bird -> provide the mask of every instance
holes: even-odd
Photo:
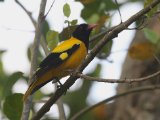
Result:
[[[78,67],[82,62],[85,58],[88,52],[89,42],[89,38],[91,31],[98,25],[94,24],[87,24],[83,23],[78,25],[77,26],[73,32],[71,36],[68,40],[65,40],[55,47],[47,57],[40,63],[38,68],[34,74],[31,79],[34,81],[29,85],[29,86],[23,97],[23,101],[26,101],[29,95],[31,95],[37,91],[39,89],[49,82],[57,82],[61,85],[62,85],[59,80],[64,77],[68,75]]]

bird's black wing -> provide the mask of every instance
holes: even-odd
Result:
[[[70,57],[80,46],[80,44],[74,44],[71,48],[64,51],[57,53],[59,52],[55,52],[51,53],[40,63],[39,68],[36,72],[34,76],[39,77],[44,73],[52,68],[55,68],[62,64],[63,62],[69,58],[70,58]],[[66,57],[62,58],[61,56],[62,54],[66,54]]]
[[[39,67],[42,68],[48,67],[55,68],[61,64],[73,54],[80,46],[80,44],[75,44],[69,49],[58,53],[56,52],[51,53],[40,63]],[[60,57],[62,54],[65,54],[63,53],[68,54],[66,55],[68,56],[63,59]]]

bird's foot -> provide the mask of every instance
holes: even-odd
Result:
[[[57,83],[59,83],[57,85],[57,89],[61,88],[62,86],[63,88],[63,84],[60,82],[59,78],[55,78],[52,80],[52,84]]]
[[[59,89],[63,87],[63,85],[58,79],[57,83],[58,81],[57,88],[58,89]]]
[[[58,81],[57,89],[62,89],[60,88],[64,89],[64,87],[62,83],[58,80],[57,83]],[[64,96],[66,94],[66,90],[63,94]]]

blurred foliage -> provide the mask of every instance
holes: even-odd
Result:
[[[6,116],[11,120],[20,120],[21,115],[22,111],[23,104],[22,101],[22,94],[13,94],[12,89],[15,83],[20,79],[26,79],[24,80],[28,79],[27,77],[22,74],[24,73],[17,71],[19,72],[15,72],[11,74],[7,74],[3,67],[2,59],[3,55],[5,52],[4,50],[0,50],[0,102],[1,100],[0,109],[4,108],[3,109],[3,111]],[[2,105],[3,102],[3,107]]]
[[[48,45],[48,46],[51,52],[55,47],[56,47],[59,41],[59,36],[58,38],[59,33],[53,30],[49,30],[47,33],[46,38]]]
[[[107,109],[106,111],[107,107],[105,104],[103,104],[93,109],[91,112],[96,119],[99,120],[106,120],[107,115],[106,114]]]
[[[75,1],[80,1],[84,6],[84,7],[81,13],[82,18],[84,18],[86,20],[90,18],[91,17],[96,14],[99,18],[104,15],[107,14],[105,13],[111,10],[115,10],[117,7],[115,3],[111,0],[77,0]]]
[[[23,107],[23,103],[22,98],[23,98],[23,94],[17,93],[15,94],[10,95],[5,98],[5,101],[3,105],[3,110],[6,116],[11,120],[20,120],[22,112]]]
[[[134,59],[145,60],[151,58],[153,58],[155,53],[155,45],[151,44],[153,43],[146,42],[142,42],[144,43],[139,43],[132,45],[129,49],[128,53],[130,57]]]
[[[86,23],[91,24],[98,24],[97,28],[93,31],[91,37],[92,37],[100,33],[105,31],[111,27],[112,15],[117,12],[117,8],[129,2],[139,2],[143,3],[145,8],[149,4],[154,0],[127,0],[122,2],[118,5],[116,5],[114,0],[76,0],[74,1],[79,2],[84,6],[81,12],[81,16]],[[4,69],[2,59],[3,55],[7,51],[3,50],[0,50],[0,99],[1,103],[0,109],[4,111],[4,116],[11,120],[19,120],[21,115],[22,109],[22,94],[13,94],[12,89],[16,82],[21,79],[28,80],[28,77],[24,76],[22,72],[17,71],[9,75]],[[67,2],[63,7],[63,13],[65,17],[64,22],[67,26],[63,31],[59,33],[54,30],[51,30],[48,21],[45,21],[42,29],[42,33],[45,37],[49,49],[52,50],[58,43],[70,38],[72,33],[75,29],[78,23],[78,19],[69,20],[72,10],[71,12],[70,6]],[[142,31],[144,31],[145,36],[148,40],[147,42],[136,44],[129,48],[129,54],[131,58],[136,59],[143,60],[147,59],[152,58],[155,53],[159,53],[160,49],[160,38],[159,34],[150,29],[146,28]],[[85,107],[90,106],[87,102],[88,98],[93,82],[86,80],[82,80],[82,84],[79,89],[74,91],[68,92],[63,98],[64,103],[68,105],[70,110],[69,118]],[[106,105],[103,105],[96,108],[82,117],[81,120],[106,120]],[[97,58],[101,59],[105,59],[111,54],[111,50],[113,42],[111,39],[110,42],[102,48],[102,50],[97,54]],[[94,69],[89,73],[87,75],[94,77],[95,75],[96,77],[100,76],[101,68],[101,64],[96,64]],[[91,42],[89,49],[93,49],[93,48],[98,42],[100,40],[105,36],[103,34],[96,39]],[[37,91],[34,97],[35,100],[39,100],[45,96],[49,96],[39,91]],[[44,57],[41,47],[38,52],[38,63],[40,63]],[[30,63],[31,57],[31,51],[32,45],[29,45],[27,51],[27,56]],[[154,15],[158,8],[158,7],[153,8],[151,12],[147,14],[148,18]],[[50,117],[46,115],[46,120]],[[0,0],[1,2],[5,0]],[[90,103],[93,101],[88,101]]]
[[[25,79],[27,77],[23,76],[23,73],[21,72],[15,72],[9,75],[10,74],[7,74],[3,67],[2,59],[2,55],[6,52],[4,50],[0,50],[0,99],[2,99],[7,96],[13,93],[11,92],[13,91],[11,91],[14,84],[21,78]]]
[[[3,54],[7,51],[3,50],[0,50],[0,99],[2,99],[4,86],[7,80],[8,76],[4,70],[2,60],[2,58]]]
[[[31,54],[32,48],[32,44],[30,44],[27,49],[27,57],[29,61],[30,63],[31,61]],[[38,64],[41,62],[44,57],[42,54],[42,50],[41,52],[40,47],[38,51],[38,56],[37,60]]]
[[[159,6],[157,5],[156,7],[152,8],[151,7],[151,11],[149,11],[146,15],[149,17],[153,16],[156,11],[157,11]],[[145,0],[144,3],[144,8],[150,4],[150,3],[154,1],[155,0]]]
[[[68,3],[66,3],[65,5],[64,3],[63,10],[64,16],[69,17],[71,13],[70,7]]]
[[[5,85],[4,86],[2,97],[2,98],[12,94],[12,88],[13,86],[17,81],[18,80],[23,77],[23,73],[21,72],[16,72],[12,74],[11,74],[6,81]]]
[[[150,29],[146,28],[143,29],[146,39],[147,37],[147,41],[148,39],[151,43],[155,44],[159,44],[157,43],[160,42],[160,35],[154,31]]]
[[[48,22],[48,21],[45,20],[43,23],[42,32],[43,35],[46,36],[48,31],[50,30],[50,26]]]
[[[75,24],[74,26],[70,26],[63,29],[63,30],[59,35],[60,41],[63,41],[70,38],[71,37],[71,33],[75,30],[76,26]]]
[[[144,34],[147,40],[154,45],[154,55],[159,55],[160,53],[160,37],[159,33],[153,30],[148,28],[144,28],[144,30],[143,28]]]
[[[144,35],[148,41],[140,43],[134,44],[130,47],[128,53],[131,58],[141,60],[146,60],[152,58],[153,58],[159,54],[160,54],[160,36],[157,32],[153,30],[148,28],[145,28],[143,29]]]

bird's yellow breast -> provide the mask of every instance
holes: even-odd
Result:
[[[66,41],[65,41],[58,46],[52,51],[54,52],[58,52],[62,51],[60,52],[70,49],[73,45],[78,44],[81,46],[68,58],[70,59],[68,59],[61,65],[58,67],[65,69],[74,69],[78,67],[84,59],[86,56],[87,52],[87,48],[86,48],[84,43],[81,41],[73,37],[72,38]]]
[[[57,76],[58,74],[59,78],[64,76],[68,75],[68,72],[65,71],[70,70],[75,70],[82,62],[86,56],[87,54],[87,49],[84,43],[81,41],[73,37],[72,37],[68,40],[63,42],[55,48],[52,52],[61,52],[65,51],[69,49],[74,45],[77,44],[81,46],[70,56],[69,57],[68,59],[63,62],[65,63],[62,63],[59,67],[52,69],[52,75],[54,75],[55,71]],[[65,54],[60,57],[64,58],[68,55]]]

